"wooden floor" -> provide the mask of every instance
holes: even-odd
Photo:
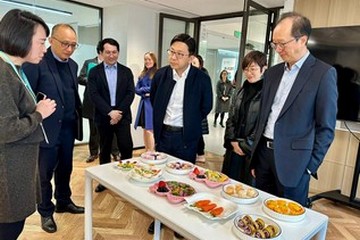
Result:
[[[152,220],[152,218],[108,190],[99,194],[95,193],[93,196],[93,235],[95,240],[149,240],[153,237],[147,233],[147,228]],[[25,240],[77,240],[84,239],[84,214],[77,215],[66,213],[59,214],[55,212],[54,217],[58,227],[58,232],[51,234],[47,233],[42,230],[40,224],[40,215],[36,212],[26,220],[26,224],[24,230],[18,239]],[[326,200],[322,199],[314,202],[313,209],[329,216],[330,219],[326,239],[331,240],[347,239],[352,240],[360,239],[360,211]],[[82,206],[84,205],[84,168],[98,164],[98,160],[92,163],[84,163],[88,153],[87,146],[84,145],[75,147],[74,158],[74,167],[71,184],[72,190],[72,198],[75,203]],[[216,170],[220,170],[222,163],[222,157],[207,152],[205,167]],[[173,231],[165,227],[162,233],[162,240],[168,240],[176,239],[173,235]],[[138,150],[134,152],[134,156],[138,156],[143,150]]]

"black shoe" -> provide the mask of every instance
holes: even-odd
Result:
[[[106,187],[100,184],[95,188],[95,192],[99,193],[102,192],[107,189]]]
[[[42,217],[41,215],[41,226],[43,230],[49,233],[53,233],[57,231],[57,227],[55,222],[53,218],[53,216],[46,217]]]
[[[174,232],[174,236],[179,239],[184,239],[184,237],[178,233],[176,232]]]
[[[148,229],[148,233],[150,234],[154,234],[154,226],[155,222],[154,221],[149,225]],[[163,225],[164,224],[160,223],[160,229],[162,229]]]
[[[222,122],[221,124],[220,122],[220,126],[224,128],[225,128],[225,127]]]
[[[120,154],[112,154],[113,160],[116,161],[120,161],[121,157],[120,159]]]
[[[98,155],[91,155],[86,159],[86,163],[89,163],[95,161],[98,157]]]
[[[80,214],[84,213],[84,207],[77,206],[73,203],[70,203],[66,205],[56,205],[55,208],[55,212],[58,213],[63,213],[68,212],[74,214]]]

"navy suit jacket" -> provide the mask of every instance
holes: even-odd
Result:
[[[50,48],[50,46],[40,64],[24,64],[23,68],[26,75],[35,94],[41,92],[45,94],[49,98],[56,101],[56,111],[42,122],[49,140],[49,144],[42,142],[40,147],[53,147],[57,142],[62,123],[64,112],[65,97],[63,93],[63,85],[56,64],[55,59]],[[77,140],[82,140],[83,131],[82,130],[81,101],[78,93],[77,74],[78,66],[76,62],[69,58],[69,66],[74,86],[75,98],[75,104],[77,120],[76,132],[75,136]]]
[[[336,70],[327,64],[315,58],[310,54],[303,64],[275,124],[274,133],[274,154],[276,171],[281,184],[288,187],[293,187],[297,186],[300,180],[301,176],[309,170],[312,174],[316,173],[334,137],[334,132],[336,120],[337,104]],[[253,147],[253,156],[257,149],[259,141],[265,129],[276,92],[283,74],[285,65],[281,63],[269,69],[265,74],[264,79],[259,120],[257,127],[256,135]],[[252,164],[256,164],[257,159],[253,159]]]
[[[132,103],[135,96],[134,78],[131,70],[127,67],[118,63],[117,64],[117,75],[116,98],[116,103],[114,107],[111,106],[110,94],[109,90],[109,86],[107,82],[104,63],[101,63],[91,69],[89,73],[88,80],[88,92],[92,101],[95,106],[95,112],[94,121],[98,124],[103,125],[101,124],[110,125],[110,118],[107,114],[112,110],[118,110],[122,111],[122,118],[119,124],[131,124],[132,119],[130,107]]]
[[[208,115],[212,108],[213,94],[212,95],[211,81],[208,75],[202,71],[192,66],[191,66],[187,77],[185,81],[183,108],[183,126],[184,144],[194,141],[198,141],[202,133],[201,121]],[[150,96],[153,107],[153,122],[155,143],[158,143],[163,127],[163,122],[168,104],[174,87],[176,83],[173,79],[173,70],[169,65],[158,70],[152,81]]]

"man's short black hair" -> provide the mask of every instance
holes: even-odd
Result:
[[[117,50],[120,51],[120,46],[119,44],[115,39],[111,38],[106,38],[102,40],[101,40],[99,44],[98,43],[98,48],[100,52],[103,52],[104,48],[105,43],[106,44],[109,44],[115,46],[116,46]]]
[[[182,33],[173,37],[172,41],[171,39],[170,47],[173,43],[177,42],[181,42],[185,43],[188,47],[189,54],[191,55],[195,54],[196,48],[196,44],[194,38],[193,39],[190,35],[183,33]]]

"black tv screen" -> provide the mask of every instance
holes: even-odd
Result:
[[[338,76],[337,82],[338,92],[338,108],[337,119],[340,120],[360,122],[360,42],[360,26],[353,27],[318,28],[314,29],[309,40],[308,47],[311,53],[316,57],[336,68]]]

